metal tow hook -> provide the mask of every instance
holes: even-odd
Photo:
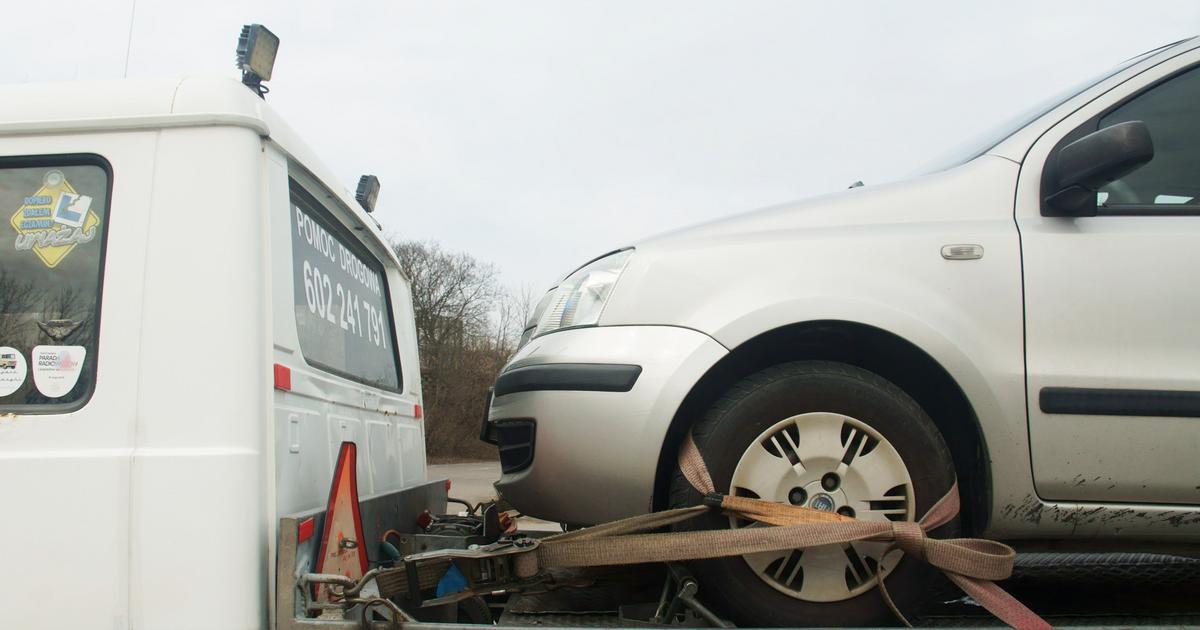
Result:
[[[684,606],[703,618],[714,626],[720,628],[732,628],[736,626],[714,614],[696,598],[699,588],[698,580],[682,565],[675,563],[668,563],[669,573],[659,605],[651,622],[661,624],[670,624]],[[668,598],[672,581],[676,587],[675,592],[668,605]]]
[[[299,582],[307,600],[309,590],[308,586],[314,584],[326,584],[330,586],[330,593],[341,601],[327,602],[310,601],[305,606],[310,610],[320,610],[339,609],[345,611],[359,605],[363,606],[363,618],[364,628],[369,628],[369,610],[376,607],[384,607],[391,613],[393,622],[414,622],[415,618],[390,600],[376,596],[365,598],[359,597],[363,590],[380,572],[379,567],[368,571],[358,580],[336,574],[322,574],[310,573],[302,575]]]

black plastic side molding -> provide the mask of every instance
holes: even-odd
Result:
[[[1049,414],[1131,416],[1182,417],[1200,417],[1200,392],[1190,391],[1081,388],[1059,387],[1046,387],[1039,392],[1039,405],[1042,412]]]

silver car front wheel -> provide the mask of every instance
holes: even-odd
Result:
[[[839,413],[810,412],[783,419],[758,435],[743,453],[736,466],[728,489],[731,494],[802,506],[866,520],[913,520],[912,480],[898,452],[887,439],[864,422]],[[744,556],[745,561],[764,582],[788,596],[811,602],[841,601],[858,595],[878,584],[874,577],[881,567],[885,577],[899,562],[903,554],[883,542],[856,542],[851,544]],[[733,520],[732,526],[746,525]]]
[[[916,520],[954,485],[955,471],[950,453],[936,426],[910,396],[880,376],[846,364],[823,361],[804,361],[771,366],[731,386],[691,427],[692,436],[716,487],[734,494],[850,515],[862,520]],[[914,613],[939,577],[935,569],[887,548],[887,543],[860,542],[692,562],[704,599],[741,626],[844,626],[888,624],[894,620],[876,587],[878,576],[885,580],[891,597],[906,614]],[[676,526],[688,530],[765,526],[712,512]],[[678,507],[698,504],[702,497],[679,472],[672,482],[671,505]],[[937,537],[957,534],[957,519],[931,533]]]

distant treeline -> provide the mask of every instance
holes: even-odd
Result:
[[[513,352],[532,307],[530,292],[508,290],[499,283],[497,268],[464,253],[446,251],[435,242],[401,241],[392,245],[411,281],[420,359],[428,457],[432,462],[465,459],[496,459],[495,447],[479,442],[478,437],[487,389],[493,382],[499,370]]]

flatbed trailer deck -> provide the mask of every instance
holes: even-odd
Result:
[[[1012,577],[1001,585],[1056,627],[1120,628],[1133,627],[1200,628],[1200,558],[1161,553],[1058,553],[1041,551],[1018,554]],[[495,628],[576,628],[717,627],[728,623],[721,619],[710,621],[703,615],[678,607],[671,623],[655,622],[653,616],[672,604],[664,585],[670,572],[666,564],[647,564],[630,566],[553,570],[556,586],[513,593],[498,593],[486,597]],[[304,609],[304,575],[311,572],[317,539],[298,540],[306,520],[321,529],[323,510],[281,518],[279,527],[276,612],[278,630],[343,630],[360,629],[455,630],[480,627],[480,623],[462,623],[447,611],[407,611],[422,619],[394,622],[383,606],[373,607],[372,621],[363,621],[360,606],[342,619],[312,617]],[[985,610],[946,581],[936,602],[911,621],[915,627],[1005,627]],[[367,540],[400,522],[393,519],[407,513],[393,496],[361,501]],[[432,498],[444,489],[443,481],[431,481],[425,488]],[[385,561],[368,543],[372,567]],[[532,532],[534,537],[544,537],[550,532]]]

